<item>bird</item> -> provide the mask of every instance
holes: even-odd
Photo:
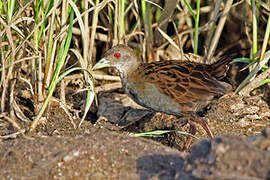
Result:
[[[209,105],[214,98],[221,96],[230,91],[232,87],[229,83],[222,81],[226,75],[229,68],[230,59],[225,57],[221,58],[215,63],[211,65],[183,60],[170,60],[156,61],[148,63],[143,63],[141,59],[136,55],[132,48],[122,44],[119,44],[106,51],[102,59],[101,59],[93,66],[93,70],[101,69],[107,67],[115,67],[119,72],[122,86],[125,93],[138,104],[155,112],[159,112],[175,116],[179,118],[184,117],[188,117],[189,131],[192,135],[196,135],[196,123],[200,124],[207,133],[209,137],[214,138],[213,134],[207,122],[197,114],[198,112]],[[188,136],[183,149],[188,151],[192,138]]]

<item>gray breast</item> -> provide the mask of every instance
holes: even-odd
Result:
[[[160,92],[160,91],[157,87],[150,83],[144,83],[144,89],[139,89],[136,87],[143,87],[141,86],[137,86],[134,84],[129,83],[125,82],[122,81],[123,87],[125,91],[125,93],[137,103],[142,106],[153,110],[158,112],[162,112],[168,114],[176,115],[180,115],[181,110],[179,104],[164,94]]]

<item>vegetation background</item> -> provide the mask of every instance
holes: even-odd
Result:
[[[237,66],[232,77],[237,86],[236,92],[246,96],[255,88],[261,85],[268,86],[270,70],[267,65],[270,55],[269,47],[270,17],[270,1],[254,0],[209,0],[205,1],[195,0],[106,0],[84,0],[80,1],[72,0],[6,0],[0,2],[0,102],[0,118],[9,121],[17,129],[21,129],[15,120],[30,121],[31,129],[35,129],[49,102],[53,100],[62,104],[67,112],[71,111],[72,102],[66,102],[66,92],[65,88],[71,80],[82,79],[76,86],[81,91],[77,93],[87,92],[85,108],[81,117],[82,122],[95,98],[96,93],[94,79],[99,79],[108,81],[117,79],[116,77],[96,74],[90,69],[101,57],[103,52],[112,46],[121,43],[127,44],[134,49],[143,61],[147,62],[170,59],[193,59],[205,63],[213,63],[216,56],[236,54],[234,62],[241,62],[247,65],[244,72]],[[26,105],[28,110],[23,109],[21,105]]]

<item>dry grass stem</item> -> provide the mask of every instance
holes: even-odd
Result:
[[[105,84],[104,85],[95,87],[95,93],[98,94],[99,92],[108,91],[109,91],[121,88],[122,86],[123,85],[119,82],[115,82],[117,83]]]
[[[254,79],[246,86],[239,92],[239,95],[244,96],[250,96],[250,92],[259,86],[259,85],[262,81],[268,77],[270,77],[270,68],[269,68],[263,72]]]
[[[222,15],[217,26],[217,28],[214,35],[213,39],[212,39],[210,47],[208,51],[207,57],[206,59],[211,63],[209,64],[214,63],[212,60],[212,58],[216,49],[220,37],[224,26],[229,12],[231,8],[233,1],[234,0],[228,0],[225,5],[225,7],[222,13]],[[216,18],[215,16],[214,18]]]
[[[25,129],[23,129],[19,131],[8,135],[0,136],[0,139],[4,139],[2,140],[9,139],[13,139],[17,138],[20,134],[24,134],[25,133]]]

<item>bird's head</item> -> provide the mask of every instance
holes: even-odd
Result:
[[[101,69],[107,67],[115,67],[121,73],[126,73],[132,68],[136,67],[139,63],[139,61],[136,55],[132,49],[127,46],[121,44],[113,47],[107,51],[105,53],[102,59],[100,60],[94,65],[93,70]]]

